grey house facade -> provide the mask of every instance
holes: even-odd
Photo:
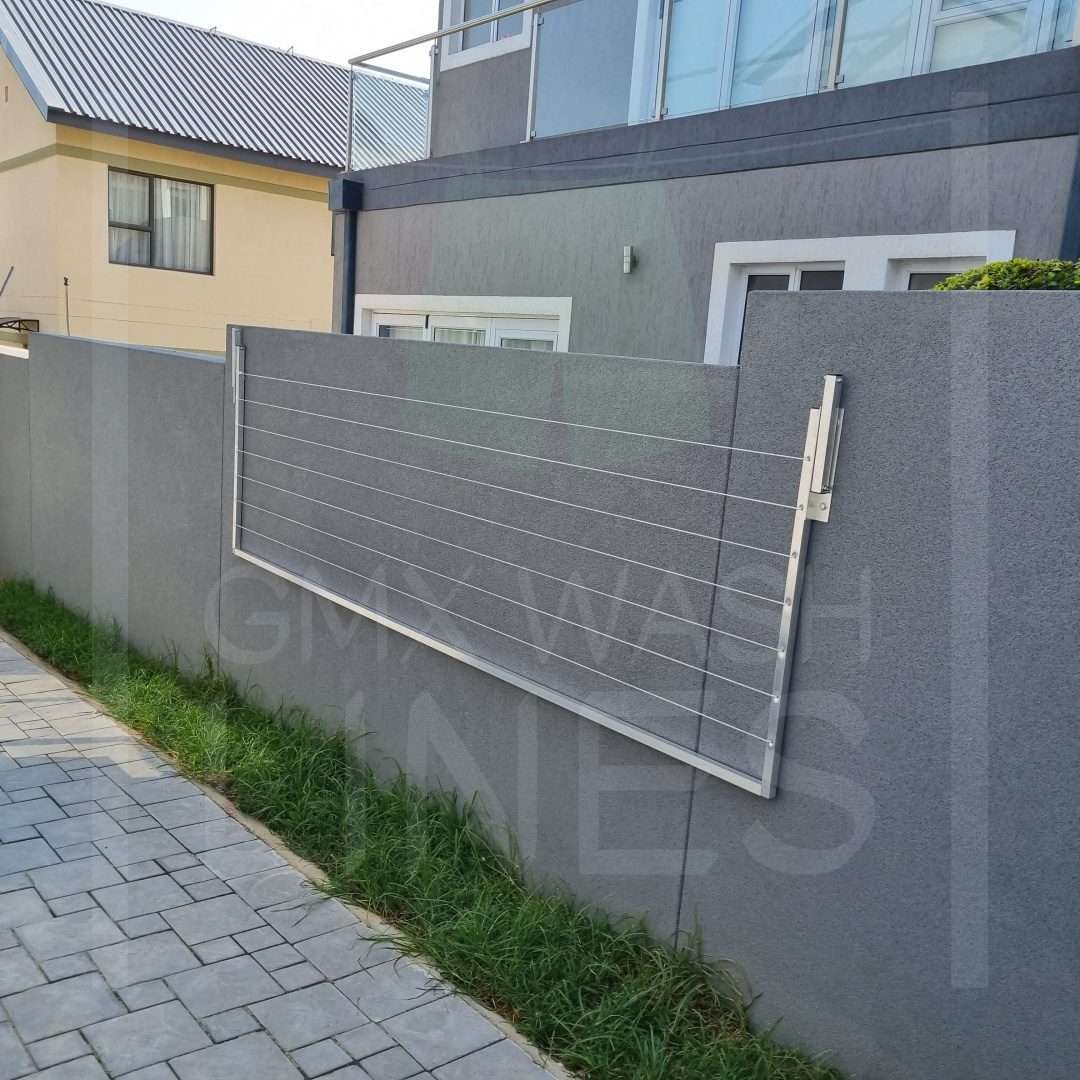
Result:
[[[737,364],[747,291],[762,289],[892,290],[928,287],[946,273],[998,258],[1080,255],[1080,187],[1076,141],[1080,123],[1080,52],[1071,47],[1078,15],[1071,0],[960,3],[947,0],[807,0],[785,5],[753,0],[698,5],[689,0],[578,0],[545,5],[437,39],[427,157],[409,164],[347,173],[331,192],[339,233],[335,308],[338,328],[364,333],[623,355],[723,364]],[[441,7],[444,31],[491,8],[447,2]]]

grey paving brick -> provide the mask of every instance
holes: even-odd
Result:
[[[80,1028],[124,1013],[124,1008],[99,974],[87,974],[70,979],[33,988],[4,998],[2,1004],[22,1039],[28,1043]]]
[[[302,962],[303,958],[294,947],[287,944],[281,944],[262,950],[254,954],[254,958],[262,968],[270,972]],[[236,943],[243,945],[240,941]]]
[[[36,824],[53,820],[63,819],[66,815],[52,799],[42,798],[0,806],[0,830]]]
[[[164,981],[156,980],[151,982],[137,984],[118,990],[118,994],[128,1009],[132,1011],[136,1011],[171,1000],[175,997],[174,993]]]
[[[94,898],[113,919],[128,919],[181,906],[191,902],[184,890],[166,875],[117,885],[93,891]]]
[[[291,1050],[342,1033],[360,1025],[365,1018],[349,1001],[345,996],[327,982],[316,986],[295,991],[251,1007],[251,1011],[263,1026],[284,1049]]]
[[[20,946],[5,950],[0,958],[0,998],[43,984],[46,980],[26,950]]]
[[[185,886],[214,879],[216,875],[207,867],[200,864],[171,871],[173,879],[179,884]]]
[[[0,950],[3,950],[15,947],[18,943],[13,931],[9,929],[0,930]]]
[[[34,1064],[27,1051],[22,1045],[15,1031],[10,1024],[0,1023],[0,1080],[14,1080],[34,1071]]]
[[[326,1080],[371,1080],[362,1068],[356,1065],[351,1065],[326,1075]]]
[[[328,978],[336,980],[359,971],[400,957],[400,953],[390,944],[374,939],[375,932],[358,923],[334,931],[298,942],[295,948]]]
[[[46,784],[62,783],[66,780],[67,775],[59,766],[50,763],[30,766],[14,770],[7,770],[0,772],[0,789],[10,792],[28,788],[40,787]]]
[[[229,883],[232,889],[255,909],[290,903],[302,904],[319,900],[322,896],[307,879],[289,866],[273,868],[250,875],[233,878]]]
[[[71,861],[54,866],[31,871],[29,876],[38,891],[46,900],[120,884],[123,880],[109,862],[99,854],[89,858]]]
[[[226,880],[285,865],[285,860],[266,844],[258,840],[247,842],[204,852],[201,857],[202,861],[221,878]]]
[[[153,804],[147,808],[150,815],[156,818],[162,826],[170,829],[227,817],[224,810],[205,795],[199,795]]]
[[[24,680],[33,680],[45,677],[44,669],[21,655],[16,658],[7,658],[0,661],[0,679],[9,685]]]
[[[94,704],[86,700],[73,695],[71,700],[56,701],[58,694],[37,695],[48,699],[40,703],[35,699],[33,706],[34,710],[37,714],[51,723],[56,720],[74,716],[94,714],[98,711]]]
[[[157,755],[146,745],[135,739],[128,737],[125,741],[92,747],[82,752],[86,759],[102,768],[132,761],[147,759],[158,761]]]
[[[31,1055],[38,1067],[43,1069],[90,1054],[90,1047],[78,1032],[70,1032],[31,1044],[28,1048]]]
[[[203,1022],[205,1028],[215,1042],[221,1042],[259,1029],[259,1023],[246,1009],[240,1008],[205,1018]]]
[[[119,872],[124,879],[129,882],[139,881],[147,878],[164,875],[164,871],[155,860],[147,860],[140,862],[127,864],[119,867]]]
[[[79,843],[77,844],[61,846],[56,848],[56,852],[64,862],[69,862],[76,861],[96,856],[99,854],[98,849],[91,843]]]
[[[168,930],[168,926],[158,913],[123,921],[119,924],[124,931],[128,938],[137,938],[150,934]]]
[[[340,980],[334,984],[372,1020],[382,1021],[406,1011],[432,1003],[448,992],[446,988],[438,984],[431,975],[413,963],[402,961],[383,964]]]
[[[176,873],[188,869],[199,867],[201,864],[198,858],[185,851],[184,853],[164,857],[160,861],[164,869],[171,873]]]
[[[74,778],[62,783],[45,785],[46,793],[61,806],[112,797],[123,796],[121,789],[97,770],[93,770],[94,775]]]
[[[95,902],[89,893],[76,893],[69,896],[61,897],[48,901],[49,908],[54,916],[62,916],[95,907]]]
[[[34,889],[25,889],[18,891],[5,893],[0,899],[0,929],[11,929],[30,923],[38,922],[51,918],[51,911]]]
[[[121,822],[130,819],[135,818],[144,817],[153,822],[154,820],[145,813],[145,809],[130,799],[127,803],[116,807],[106,807],[114,819]],[[152,827],[156,827],[155,821]]]
[[[164,913],[164,917],[187,944],[199,943],[251,929],[264,924],[260,916],[237,896],[225,896],[191,904]]]
[[[427,1069],[433,1069],[501,1040],[503,1036],[494,1025],[460,998],[447,997],[396,1016],[385,1023],[386,1030],[415,1058]]]
[[[284,990],[289,991],[298,989],[316,984],[324,979],[321,973],[307,962],[276,970],[272,976]]]
[[[38,962],[92,949],[122,940],[124,936],[119,927],[100,909],[95,908],[69,915],[26,925],[18,928],[17,935],[30,953]]]
[[[280,994],[280,989],[274,981],[253,959],[245,955],[172,976],[167,979],[169,985],[193,1015],[200,1018],[255,1003]]]
[[[67,737],[70,744],[84,753],[84,754],[98,747],[111,745],[117,743],[135,741],[118,725],[112,724],[107,727],[98,728],[92,731],[72,734]]]
[[[245,952],[254,953],[281,944],[283,940],[277,932],[268,926],[264,926],[254,930],[248,931],[235,935],[236,942]]]
[[[132,834],[126,834],[117,825],[117,832],[122,834],[99,842],[97,846],[104,855],[117,867],[181,853],[185,848],[165,830],[158,828]]]
[[[36,829],[32,825],[8,829],[0,829],[0,844],[8,844],[29,839],[33,839],[39,835]]]
[[[373,1080],[405,1080],[423,1072],[423,1068],[413,1057],[400,1047],[394,1047],[365,1059],[362,1070]]]
[[[332,1040],[326,1040],[296,1051],[292,1055],[305,1077],[311,1078],[323,1075],[343,1066],[351,1064],[352,1058],[348,1055]]]
[[[260,913],[265,921],[272,926],[287,940],[294,943],[347,926],[356,925],[356,918],[336,900],[324,898],[300,905],[289,903],[262,909]]]
[[[43,961],[41,967],[49,981],[53,982],[94,971],[95,967],[86,953],[77,953],[70,955]]]
[[[210,964],[241,955],[243,951],[233,938],[227,936],[209,942],[194,944],[192,948],[203,964]]]
[[[186,889],[192,900],[198,901],[208,899],[226,894],[230,891],[227,883],[216,879],[205,881],[186,886]]]
[[[435,1070],[436,1080],[552,1080],[552,1074],[538,1065],[518,1046],[505,1039],[500,1042],[466,1056]]]
[[[179,1002],[174,1001],[86,1027],[84,1034],[109,1072],[116,1076],[209,1046],[210,1040],[196,1022]]]
[[[139,805],[126,795],[122,794],[121,795],[102,798],[98,799],[98,804],[102,809],[111,812],[137,806]]]
[[[104,729],[111,729],[115,727],[113,721],[103,714],[96,712],[92,712],[75,716],[50,719],[49,723],[57,732],[66,737],[91,733]]]
[[[166,763],[156,756],[148,756],[144,755],[102,767],[105,774],[132,796],[133,790],[143,784],[158,780],[171,778],[174,772]],[[183,791],[171,797],[178,798],[193,792]]]
[[[180,1080],[300,1080],[300,1074],[297,1070],[264,1033],[253,1033],[173,1061],[172,1065]]]
[[[55,1066],[36,1075],[34,1080],[109,1080],[101,1065],[92,1057],[85,1057]]]
[[[113,989],[158,979],[199,967],[199,960],[172,931],[159,932],[91,951],[91,957]]]
[[[27,873],[19,872],[0,877],[0,895],[11,892],[31,887],[31,881]]]
[[[91,801],[89,802],[76,802],[65,805],[64,808],[66,816],[71,817],[76,817],[100,811],[100,808],[96,802]]]
[[[22,802],[45,797],[44,788],[37,786],[13,790],[7,793],[12,802]]]
[[[199,854],[213,849],[250,841],[251,833],[238,822],[230,818],[182,827],[175,830],[173,835],[191,852]]]
[[[43,823],[37,827],[44,838],[55,847],[94,842],[122,834],[123,830],[107,813],[98,812],[64,820]]]
[[[159,828],[157,821],[143,812],[138,815],[120,821],[125,832],[130,833],[142,832]],[[143,809],[139,807],[140,812]]]
[[[122,1080],[176,1080],[176,1075],[167,1064],[161,1063],[144,1068],[128,1074]]]
[[[166,771],[173,771],[167,766],[161,766],[156,769],[156,774],[164,778],[148,780],[131,785],[126,788],[128,794],[140,804],[151,805],[202,794],[200,789],[191,782],[177,776],[165,776]],[[117,768],[129,770],[140,762],[131,762]]]
[[[0,846],[0,878],[27,870],[56,863],[58,859],[49,845],[44,840],[36,839]]]
[[[25,731],[11,720],[4,718],[0,718],[0,743],[6,743],[25,739],[28,737]]]

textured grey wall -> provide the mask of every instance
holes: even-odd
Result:
[[[824,372],[846,375],[848,406],[832,522],[815,528],[779,797],[767,803],[692,771],[323,601],[217,550],[228,526],[212,504],[231,493],[232,403],[218,368],[204,361],[39,338],[43,372],[34,376],[32,426],[51,442],[34,456],[35,575],[73,601],[123,587],[116,546],[156,572],[131,571],[126,597],[145,596],[143,642],[175,638],[177,612],[193,638],[205,610],[216,615],[220,564],[222,621],[206,628],[226,667],[268,701],[295,701],[355,738],[356,751],[388,769],[399,763],[418,780],[477,792],[494,819],[512,825],[538,877],[560,881],[611,910],[645,913],[660,935],[701,926],[709,953],[741,963],[762,1023],[782,1017],[780,1036],[813,1049],[830,1050],[858,1076],[890,1080],[991,1080],[1019,1076],[1071,1077],[1080,1058],[1080,1025],[1075,790],[1080,754],[1076,731],[1075,613],[1080,603],[1078,470],[1080,295],[805,294],[756,296],[751,301],[735,422],[735,442],[799,446]],[[321,348],[362,359],[370,342],[282,333],[300,368]],[[768,525],[755,509],[725,516],[725,535],[746,539]],[[21,437],[0,426],[0,468],[11,471]],[[751,559],[724,568],[764,586],[769,572]],[[86,491],[124,474],[127,497]],[[173,461],[184,478],[202,477],[197,495],[168,476]],[[419,382],[438,377],[411,368],[404,352],[401,367]],[[108,527],[101,514],[124,515],[127,530]],[[735,466],[730,485],[761,480]],[[124,456],[111,427],[132,432]]]
[[[574,303],[570,347],[574,352],[702,361],[715,243],[723,241],[1016,229],[1018,255],[1055,256],[1059,249],[1068,191],[1066,182],[1047,187],[1043,178],[1071,176],[1076,146],[1075,136],[824,164],[370,211],[360,214],[357,289],[359,293],[542,296],[573,296]],[[641,261],[634,275],[622,274],[622,248],[628,243],[636,246]]]
[[[1073,361],[1080,329],[1080,296],[822,294],[754,297],[740,382],[735,441],[801,446],[807,407],[819,397],[821,374],[839,370],[850,384],[834,521],[815,530],[779,799],[769,804],[691,771],[226,557],[221,645],[224,662],[271,700],[298,700],[356,738],[357,750],[389,768],[401,763],[418,780],[476,791],[495,817],[516,830],[538,876],[561,882],[612,909],[645,913],[659,934],[702,927],[708,952],[740,961],[763,1023],[781,1019],[781,1037],[835,1054],[859,1076],[926,1080],[1067,1075],[1080,1050],[1076,997],[1077,877],[1070,786],[1080,762],[1073,726],[1077,681],[1071,623],[1080,595],[1074,541],[1080,509],[1069,493],[1077,467],[1080,382]],[[766,525],[760,511],[726,516],[725,535],[748,539]],[[754,559],[735,559],[724,568],[763,588],[771,572]],[[761,480],[735,466],[730,486]],[[755,621],[747,609],[729,605],[724,614]],[[288,338],[296,351],[320,338]]]
[[[32,338],[29,386],[32,555],[18,570],[51,587],[63,601],[107,619],[116,618],[135,644],[158,653],[175,650],[186,664],[199,665],[206,649],[205,613],[218,575],[221,493],[216,480],[220,461],[223,363],[208,358],[40,334]]]
[[[480,62],[439,72],[433,101],[432,154],[436,157],[461,153],[487,147],[517,144],[525,138],[529,90],[530,54],[528,50],[521,50]]]
[[[30,493],[29,382],[28,362],[26,358],[0,353],[0,577],[26,572],[30,562]]]

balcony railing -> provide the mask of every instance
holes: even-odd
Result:
[[[415,157],[676,117],[809,94],[1035,53],[1080,43],[1080,0],[524,0],[442,0],[444,28],[352,60],[354,79],[361,79],[373,61],[427,46],[430,92],[424,98],[427,114],[423,151]],[[364,154],[356,139],[363,130],[363,96],[354,92],[351,160],[359,167]],[[442,125],[459,132],[456,139],[440,139]]]

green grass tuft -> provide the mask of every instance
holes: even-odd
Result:
[[[446,793],[425,793],[401,777],[389,783],[352,759],[343,739],[322,732],[299,711],[268,712],[250,703],[209,666],[196,677],[130,649],[116,631],[98,627],[26,582],[0,582],[0,625],[103,702],[115,715],[173,756],[184,771],[222,790],[244,811],[259,819],[328,873],[330,892],[375,911],[399,927],[408,950],[428,957],[453,984],[513,1021],[529,1039],[583,1077],[611,1080],[838,1080],[839,1073],[750,1030],[742,1003],[722,970],[705,962],[697,947],[674,950],[652,941],[641,923],[615,921],[565,896],[532,891],[517,860],[491,842],[474,806]]]

